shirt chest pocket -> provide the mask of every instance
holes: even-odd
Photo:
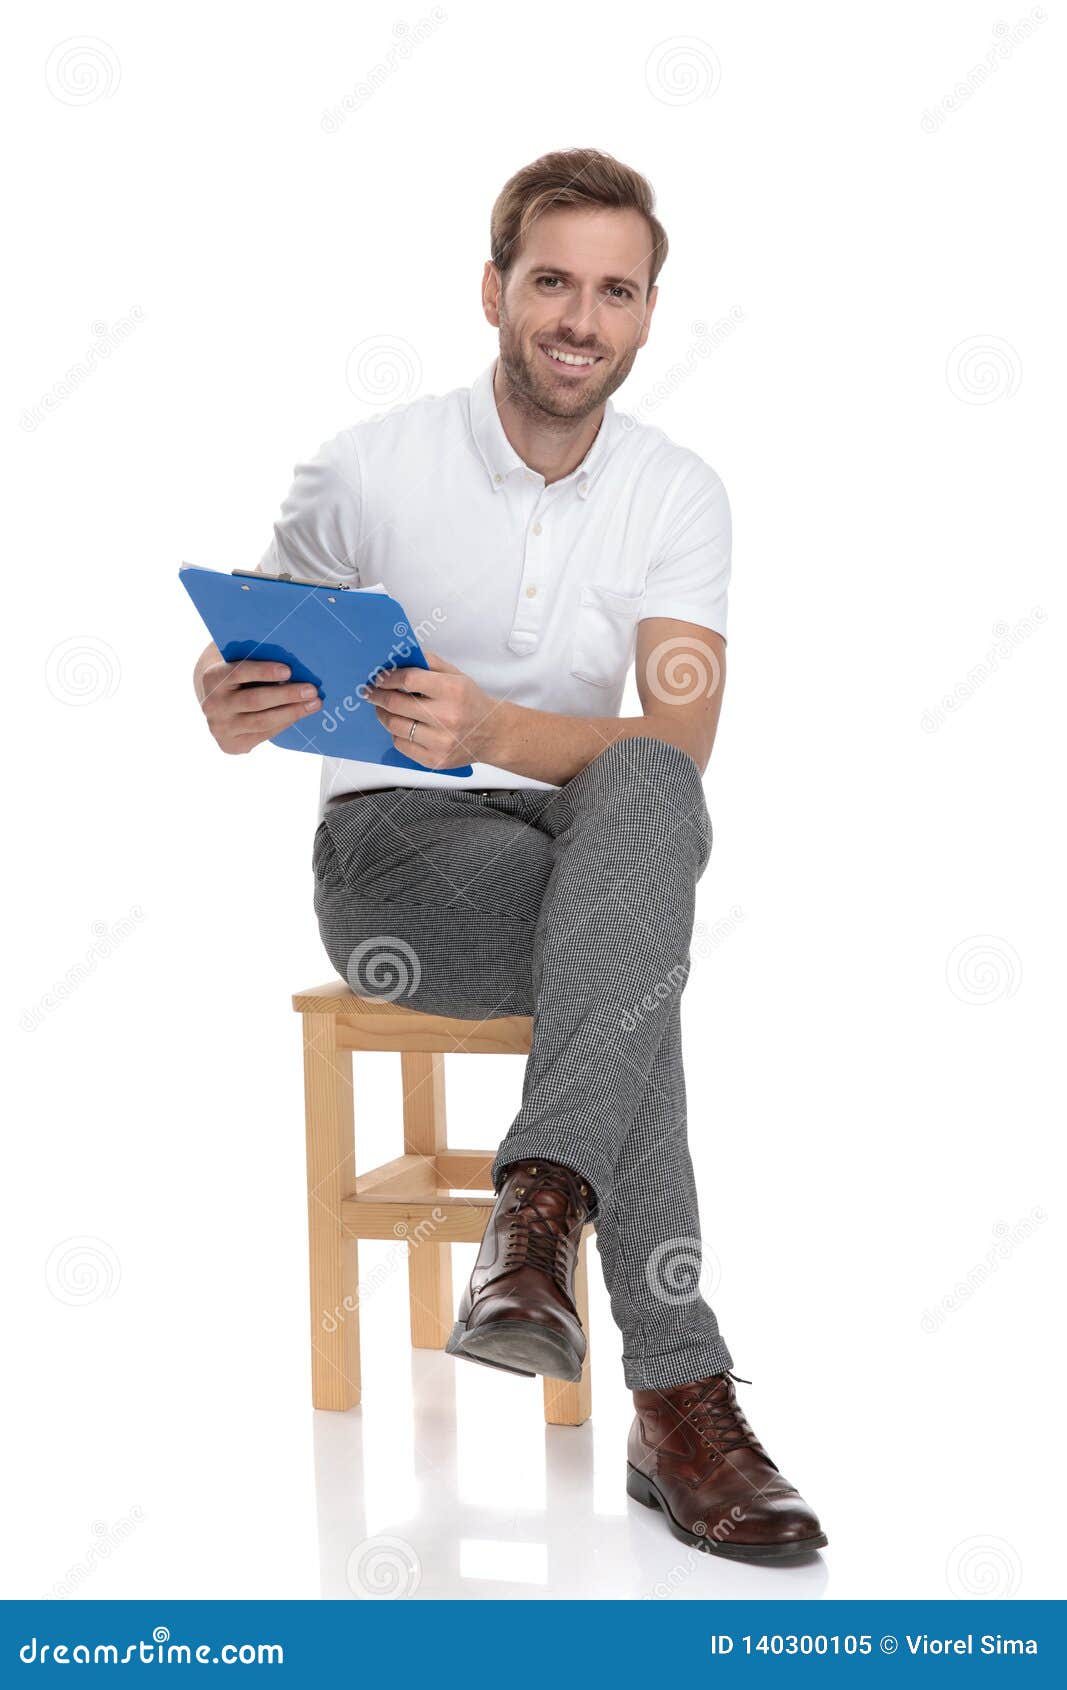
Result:
[[[644,593],[628,594],[604,586],[589,584],[582,587],[571,651],[570,674],[595,687],[610,688],[624,681],[634,649],[636,631],[645,597]]]

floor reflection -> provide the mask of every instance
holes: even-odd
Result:
[[[346,1414],[314,1413],[314,1448],[322,1598],[395,1599],[615,1598],[673,1600],[773,1597],[818,1598],[827,1592],[828,1566],[819,1552],[786,1568],[743,1565],[690,1549],[669,1534],[660,1516],[632,1501],[625,1494],[625,1440],[631,1412],[627,1394],[605,1389],[590,1421],[580,1428],[548,1427],[543,1422],[540,1382],[519,1380],[451,1360],[440,1352],[412,1351],[399,1378],[367,1381],[362,1406]]]

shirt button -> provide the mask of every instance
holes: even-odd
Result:
[[[531,481],[536,480],[536,474],[528,469],[526,472],[526,479]]]
[[[502,475],[499,473],[495,473],[493,479],[496,484],[501,484],[503,479]]]
[[[532,533],[535,535],[540,535],[542,531],[542,526],[540,522],[534,522],[532,529]]]
[[[526,596],[529,598],[536,596],[538,590],[536,586],[531,585],[526,588]]]
[[[577,491],[579,495],[584,498],[588,495],[588,482],[584,480],[578,483]]]

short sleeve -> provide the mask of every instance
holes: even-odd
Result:
[[[314,456],[295,465],[292,485],[282,504],[280,517],[274,524],[273,537],[257,568],[257,572],[273,574],[287,573],[320,584],[360,585],[358,559],[364,508],[361,465],[352,430],[345,430],[321,446]]]
[[[695,455],[665,499],[663,529],[647,573],[641,618],[668,617],[693,622],[726,637],[728,589],[731,570],[732,525],[729,502],[724,485],[715,471]]]

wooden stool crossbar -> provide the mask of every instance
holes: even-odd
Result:
[[[358,1240],[407,1241],[411,1344],[417,1348],[443,1349],[455,1319],[450,1244],[480,1242],[495,1199],[490,1176],[494,1153],[450,1147],[447,1141],[444,1058],[448,1054],[525,1055],[530,1049],[532,1022],[527,1016],[475,1021],[424,1014],[389,1001],[361,998],[340,981],[293,995],[293,1006],[303,1020],[310,1284],[312,1395],[314,1407],[344,1412],[360,1402]],[[401,1058],[403,1097],[403,1153],[367,1172],[356,1174],[352,1055],[369,1051],[396,1052]],[[579,1382],[544,1378],[544,1413],[549,1424],[581,1425],[592,1410],[589,1353]],[[575,1277],[575,1302],[588,1340],[588,1237],[594,1228],[587,1222],[580,1242]]]

